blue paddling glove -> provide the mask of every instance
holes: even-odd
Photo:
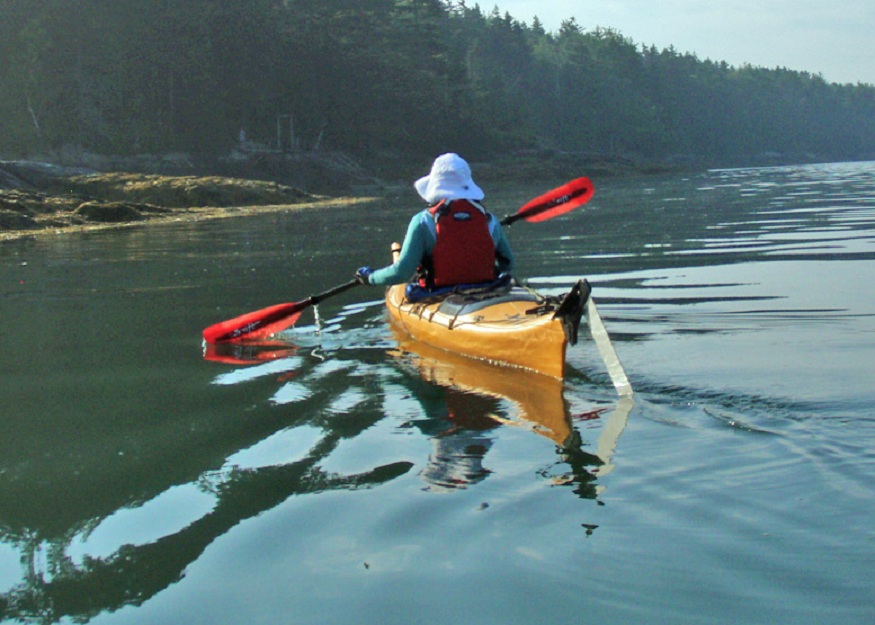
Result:
[[[358,281],[362,284],[367,285],[372,285],[369,279],[370,275],[374,273],[373,269],[367,266],[363,266],[356,271],[356,277]]]

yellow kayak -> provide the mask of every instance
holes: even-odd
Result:
[[[403,284],[387,288],[386,305],[393,326],[413,339],[445,351],[498,364],[526,369],[559,379],[563,379],[567,344],[575,344],[581,316],[589,294],[589,284],[580,280],[564,298],[550,298],[519,286],[507,286],[485,291],[478,289],[457,291],[445,296],[414,302],[408,300]]]

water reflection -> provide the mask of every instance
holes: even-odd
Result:
[[[215,376],[215,385],[240,385],[266,376],[279,384],[269,399],[276,405],[293,405],[311,398],[318,392],[313,381],[340,375],[351,381],[346,389],[335,388],[325,411],[336,415],[357,413],[367,409],[368,396],[354,380],[372,377],[390,403],[400,394],[392,385],[400,385],[416,405],[415,416],[404,419],[401,428],[414,428],[430,440],[432,451],[421,474],[428,491],[441,492],[469,487],[485,479],[491,472],[486,458],[497,437],[497,429],[503,426],[527,429],[553,442],[559,455],[556,463],[572,465],[572,478],[550,478],[556,484],[588,483],[609,470],[611,453],[633,404],[624,400],[612,414],[614,443],[601,441],[598,455],[583,450],[583,440],[574,427],[562,380],[459,356],[412,340],[400,329],[392,325],[392,346],[387,352],[407,374],[389,373],[370,361],[375,348],[381,352],[387,343],[370,333],[339,329],[347,314],[342,314],[325,328],[307,327],[292,336],[299,343],[312,343],[299,355],[299,346],[279,340],[256,341],[236,346],[206,346],[205,359],[242,366]],[[607,409],[599,407],[576,417],[579,422],[604,417]],[[594,497],[597,491],[593,488],[580,495]]]
[[[234,343],[204,343],[204,359],[210,361],[233,365],[253,365],[291,357],[297,353],[297,347],[283,341],[269,340],[254,340]]]
[[[381,418],[376,410],[365,411],[357,420],[327,420],[316,410],[302,410],[291,429],[306,428],[306,446],[297,450],[296,457],[275,462],[262,456],[258,462],[245,461],[245,451],[250,447],[249,436],[240,431],[236,448],[219,470],[202,464],[194,481],[177,486],[168,480],[159,494],[144,501],[141,486],[123,493],[115,484],[115,496],[124,496],[129,504],[111,506],[112,512],[92,516],[90,497],[71,497],[63,502],[64,527],[60,532],[16,504],[38,488],[39,477],[23,471],[15,479],[19,496],[8,501],[5,495],[0,520],[0,539],[19,553],[22,568],[19,580],[0,595],[0,620],[37,620],[46,624],[69,618],[83,622],[105,611],[114,611],[126,605],[138,605],[182,578],[188,566],[195,562],[211,543],[237,525],[297,495],[311,495],[330,491],[368,489],[395,479],[411,470],[412,463],[399,461],[377,464],[362,472],[345,474],[324,470],[324,463],[343,440],[357,437]],[[281,379],[301,359],[276,356],[295,351],[293,346],[272,345],[265,351],[207,355],[222,361],[262,362],[260,366],[281,365],[274,371]],[[166,514],[168,504],[178,512],[200,510],[196,517],[176,514],[176,524],[161,530],[156,521],[166,522],[175,516]],[[174,480],[174,473],[155,469],[156,479]],[[281,430],[275,424],[262,441]],[[275,359],[264,363],[270,353]],[[252,366],[237,371],[253,371]],[[184,494],[185,506],[178,500]]]
[[[620,400],[603,425],[596,455],[587,451],[580,433],[574,426],[562,381],[514,368],[498,366],[449,353],[412,340],[399,328],[393,326],[392,330],[399,347],[391,352],[401,363],[415,371],[420,378],[440,390],[423,403],[423,418],[412,421],[432,442],[432,452],[421,475],[429,491],[440,492],[467,487],[485,479],[491,472],[486,465],[486,457],[495,439],[491,432],[500,426],[525,428],[555,443],[557,458],[550,470],[540,472],[555,485],[572,486],[579,497],[594,498],[600,492],[595,483],[596,477],[607,474],[612,468],[612,455],[633,405],[631,398]],[[600,419],[608,410],[603,408],[589,411],[577,420]],[[552,474],[557,467],[565,472]]]
[[[408,473],[416,463],[401,459],[378,463],[361,472],[342,473],[328,469],[342,442],[365,438],[364,433],[392,412],[385,406],[406,392],[419,405],[416,413],[395,424],[396,429],[414,428],[433,443],[432,451],[419,474],[427,491],[442,492],[473,487],[491,474],[488,457],[502,427],[522,427],[553,442],[556,452],[552,464],[540,473],[552,485],[571,488],[579,497],[594,498],[600,493],[595,480],[610,465],[610,451],[604,455],[587,452],[564,397],[561,381],[458,357],[400,340],[386,357],[385,339],[373,340],[373,332],[353,331],[321,334],[305,347],[281,340],[204,350],[204,358],[217,369],[211,383],[234,390],[249,387],[270,391],[261,401],[278,408],[294,408],[287,419],[262,429],[256,444],[241,435],[235,451],[228,452],[220,469],[202,465],[191,482],[168,482],[151,497],[139,492],[114,493],[127,496],[128,505],[109,506],[110,512],[92,516],[88,502],[65,509],[64,531],[55,532],[34,517],[1,515],[2,541],[18,550],[23,567],[18,581],[0,596],[0,617],[53,623],[68,618],[86,620],[100,613],[142,603],[179,580],[211,543],[244,521],[273,508],[293,496],[374,487]],[[603,418],[604,409],[598,408],[575,419]],[[324,345],[343,345],[325,352]]]
[[[431,383],[432,388],[418,394],[424,415],[411,423],[432,440],[432,452],[422,475],[430,490],[436,492],[466,487],[484,479],[491,472],[484,467],[485,457],[494,441],[491,431],[503,425],[514,425],[528,428],[548,438],[561,447],[572,444],[571,420],[562,393],[562,383],[558,380],[506,367],[498,367],[442,351],[411,340],[400,329],[393,327],[393,333],[400,347],[392,352],[397,359],[413,369],[422,380]],[[501,402],[510,402],[515,410],[502,409]],[[598,458],[592,458],[591,466],[601,464]]]
[[[319,470],[318,463],[338,441],[329,434],[302,460],[284,465],[246,469],[231,468],[221,473],[207,476],[200,485],[209,489],[215,501],[211,511],[181,529],[144,544],[123,544],[113,553],[99,557],[84,555],[78,563],[68,553],[74,541],[81,541],[79,532],[48,541],[41,540],[31,531],[13,536],[4,530],[4,541],[14,544],[20,552],[23,569],[22,581],[0,596],[0,616],[4,619],[38,620],[45,623],[57,622],[66,616],[82,621],[105,611],[114,611],[126,605],[138,605],[182,578],[187,567],[198,559],[213,541],[239,523],[274,507],[290,497],[333,490],[369,488],[396,478],[411,469],[410,463],[398,462],[378,467],[363,474],[342,476],[326,474]],[[85,534],[95,529],[99,519],[85,521]]]

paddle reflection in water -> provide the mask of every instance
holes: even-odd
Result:
[[[265,339],[257,339],[249,341],[243,341],[236,343],[220,343],[216,344],[204,342],[203,347],[205,360],[232,365],[252,365],[276,360],[289,358],[295,355],[298,347],[282,341]]]

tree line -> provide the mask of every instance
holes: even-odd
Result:
[[[820,76],[781,68],[737,67],[682,52],[640,45],[612,29],[582,27],[571,17],[555,32],[547,32],[537,18],[529,23],[458,0],[6,0],[0,6],[0,158],[11,158],[73,145],[98,153],[125,154],[179,151],[220,154],[245,141],[278,149],[330,149],[362,156],[432,155],[450,148],[475,158],[522,150],[549,150],[657,159],[740,160],[770,153],[804,158],[847,159],[875,157],[875,86],[829,83]]]

